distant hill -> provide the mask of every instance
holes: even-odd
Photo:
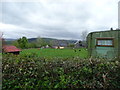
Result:
[[[58,44],[58,42],[60,46],[61,45],[65,46],[67,44],[73,44],[78,40],[64,40],[51,38],[42,38],[44,41],[50,43],[48,42],[52,41]],[[8,38],[6,39],[5,40],[5,41],[7,45],[11,44],[16,40],[18,39],[12,39]],[[31,42],[36,42],[37,38],[29,38],[28,41]]]
[[[48,38],[42,38],[44,41],[50,43],[50,41],[52,41],[56,43],[59,43],[59,45],[72,44],[73,44],[78,40],[68,40],[60,39]],[[30,42],[34,42],[38,39],[36,38],[31,38],[27,40]]]
[[[5,41],[14,41],[18,39],[13,39],[5,38]]]
[[[51,40],[56,40],[58,39],[48,38],[41,38],[47,42],[49,42]],[[29,42],[33,42],[37,40],[37,38],[29,38],[28,40]]]

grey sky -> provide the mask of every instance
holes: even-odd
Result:
[[[118,1],[120,0],[68,0],[37,0],[37,2],[33,0],[34,1],[21,2],[23,1],[15,2],[16,1],[8,2],[9,1],[4,2],[0,2],[0,17],[1,15],[0,22],[0,32],[1,30],[4,34],[4,37],[7,38],[19,38],[23,36],[25,36],[29,38],[34,37],[38,37],[38,36],[42,37],[46,37],[64,39],[81,39],[81,32],[84,30],[88,30],[88,32],[95,31],[107,30],[111,28],[112,26],[115,30],[118,26]]]

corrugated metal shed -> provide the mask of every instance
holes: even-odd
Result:
[[[20,49],[19,49],[15,46],[10,46],[6,45],[4,46],[3,47],[3,51],[7,53],[8,52],[18,52],[22,50]]]
[[[116,57],[119,58],[120,58],[120,30],[106,30],[108,31],[93,32],[89,33],[87,37],[87,42],[89,54],[89,56],[103,58],[111,58],[111,59]]]

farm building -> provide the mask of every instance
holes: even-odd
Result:
[[[8,53],[12,53],[16,55],[18,55],[19,54],[21,50],[16,47],[17,46],[12,46],[4,45],[2,48],[3,52]]]
[[[57,49],[64,49],[66,47],[56,46],[52,46],[52,48]]]
[[[100,58],[107,58],[111,59],[117,57],[115,58],[120,58],[120,30],[107,30],[109,31],[105,31],[93,32],[89,33],[87,37],[87,42],[89,54],[89,56]]]

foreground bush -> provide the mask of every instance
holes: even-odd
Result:
[[[91,59],[93,58],[87,59],[81,59],[76,57],[70,58],[48,58],[50,59],[44,58],[40,58],[35,55],[32,56],[32,57],[25,55],[27,56],[21,56],[7,55],[3,55],[3,62],[2,60],[3,65],[2,70],[3,68],[3,79],[2,88],[6,90],[6,89],[25,88],[32,88],[36,89],[41,88],[97,88],[120,88],[120,62],[119,60],[109,61],[102,59]]]

